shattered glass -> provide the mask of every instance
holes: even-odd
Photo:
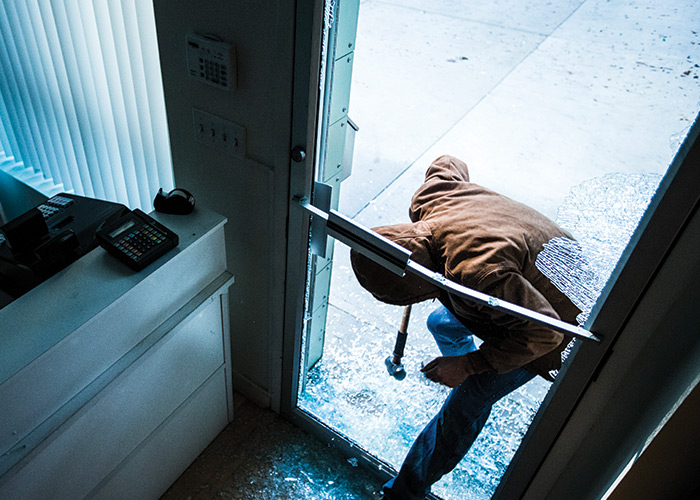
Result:
[[[388,375],[384,362],[392,347],[391,339],[375,325],[355,322],[345,312],[334,306],[329,307],[328,325],[323,359],[309,371],[305,391],[300,394],[298,405],[304,410],[312,414],[371,454],[398,468],[416,436],[439,409],[450,389],[428,381],[420,372],[420,363],[438,356],[439,352],[426,328],[425,319],[436,304],[428,303],[415,306],[411,321],[412,329],[403,359],[407,377],[399,382]],[[471,500],[490,498],[551,384],[538,377],[494,405],[491,417],[469,453],[456,469],[432,489],[445,500],[464,499]],[[402,308],[396,308],[396,317],[400,318]]]
[[[546,276],[582,311],[577,320],[580,324],[584,324],[619,260],[658,186],[663,176],[655,173],[611,173],[585,182],[573,188],[558,211],[556,223],[573,233],[576,241],[566,238],[556,238],[548,242],[536,261],[537,268]]]
[[[448,388],[430,382],[420,372],[421,363],[440,355],[425,325],[425,320],[437,303],[414,304],[403,361],[407,376],[401,382],[388,375],[384,360],[391,352],[395,333],[402,315],[402,308],[372,302],[370,307],[362,303],[362,291],[350,292],[344,287],[342,297],[331,296],[329,307],[323,357],[306,375],[305,387],[299,394],[298,405],[372,455],[398,469],[417,434],[439,409],[449,392]],[[559,211],[557,222],[572,233],[577,241],[562,238],[546,245],[537,264],[583,311],[578,320],[583,323],[612,272],[662,178],[656,174],[610,174],[573,187]],[[485,500],[490,499],[552,384],[538,377],[497,402],[485,427],[465,458],[433,487],[433,493],[446,500]],[[348,265],[341,261],[333,272],[350,283]],[[387,332],[387,325],[394,324],[394,331]],[[356,467],[357,461],[351,458],[349,462]]]

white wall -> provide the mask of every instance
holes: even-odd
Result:
[[[290,150],[295,2],[248,0],[228,1],[202,0],[154,0],[156,20],[176,185],[192,192],[200,204],[225,215],[229,220],[226,230],[228,268],[236,278],[230,294],[231,327],[234,375],[234,388],[266,406],[278,398],[280,381],[285,262]],[[188,32],[215,35],[235,46],[237,61],[237,84],[235,90],[227,92],[191,79],[187,73],[185,38]],[[192,120],[192,107],[212,113],[245,127],[247,132],[246,160],[223,154],[195,141]]]

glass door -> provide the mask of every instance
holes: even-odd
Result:
[[[468,162],[474,181],[532,206],[575,234],[577,247],[551,247],[544,256],[561,257],[575,251],[585,253],[585,264],[572,282],[550,265],[548,270],[584,311],[579,321],[589,328],[614,281],[610,278],[697,113],[699,96],[693,66],[698,53],[690,32],[672,23],[673,31],[659,39],[652,15],[639,18],[638,8],[573,1],[566,11],[501,20],[495,29],[495,13],[486,8],[479,13],[453,12],[439,3],[423,10],[415,3],[397,8],[371,2],[341,0],[326,5],[325,48],[321,74],[313,175],[307,175],[304,187],[291,195],[311,197],[314,204],[338,211],[366,227],[405,221],[411,194],[420,185],[426,166],[437,156],[447,152]],[[435,303],[413,305],[406,327],[408,338],[402,362],[406,377],[399,378],[388,363],[404,318],[404,308],[378,303],[357,284],[350,269],[347,245],[330,240],[322,257],[307,252],[304,240],[298,253],[309,257],[287,310],[297,321],[289,325],[294,334],[287,351],[289,414],[302,425],[344,448],[353,463],[366,464],[386,473],[399,466],[419,430],[434,415],[449,391],[420,377],[420,363],[440,355],[424,324]],[[543,379],[537,378],[499,402],[485,428],[465,459],[433,489],[441,498],[492,498],[517,452],[525,436],[555,427],[574,404]],[[590,376],[609,346],[605,341],[590,353],[576,345],[554,387],[568,378],[580,381]],[[698,17],[698,9],[689,4],[672,15],[678,23]],[[294,205],[291,209],[305,239],[310,221]],[[332,185],[332,195],[312,193],[310,179]],[[530,448],[543,447],[544,438],[526,440]],[[669,79],[683,91],[669,93]],[[685,48],[695,51],[688,58],[679,56]],[[508,473],[509,481],[520,482],[517,474]],[[455,92],[459,97],[438,99]]]

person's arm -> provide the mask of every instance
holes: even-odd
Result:
[[[463,382],[468,376],[492,370],[502,373],[524,366],[558,347],[564,339],[564,335],[541,325],[508,315],[485,306],[479,306],[464,299],[453,297],[452,305],[457,316],[469,316],[469,311],[479,310],[490,318],[496,328],[493,336],[488,336],[477,350],[461,356],[442,356],[434,359],[420,370],[431,380],[454,388]],[[501,270],[490,273],[478,283],[478,288],[482,292],[550,316],[559,319],[556,312],[542,294],[517,272],[505,270]]]
[[[515,317],[485,306],[481,306],[470,303],[463,299],[457,298],[452,301],[456,315],[460,316],[461,312],[468,317],[468,309],[479,310],[489,318],[496,328],[495,334],[486,338],[478,350],[474,352],[472,364],[483,369],[482,360],[495,371],[502,373],[521,367],[548,353],[559,346],[564,339],[564,335],[545,326],[523,319]],[[477,289],[482,292],[554,318],[560,319],[558,314],[544,296],[527,280],[518,272],[507,269],[498,269],[489,273],[478,282]]]

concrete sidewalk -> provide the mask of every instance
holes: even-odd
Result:
[[[356,137],[353,175],[342,184],[340,210],[368,225],[406,220],[408,200],[432,158],[449,153],[466,161],[474,181],[528,204],[552,218],[572,186],[610,172],[665,172],[678,147],[671,137],[686,131],[700,108],[700,3],[693,0],[614,2],[599,0],[528,3],[485,0],[462,2],[448,0],[424,1],[412,0],[394,4],[375,0],[361,2],[349,116],[361,127]]]

